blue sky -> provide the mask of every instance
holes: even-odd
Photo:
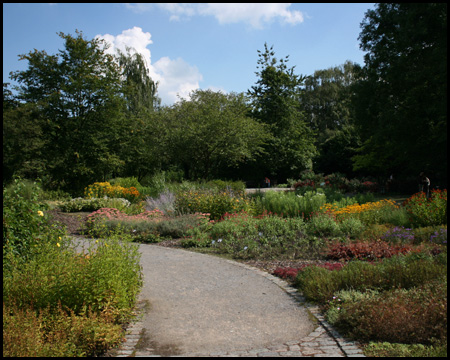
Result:
[[[273,47],[277,59],[289,55],[288,67],[295,66],[295,74],[312,75],[314,71],[340,65],[347,60],[363,65],[363,53],[359,48],[360,25],[367,10],[375,8],[373,3],[345,3],[282,4],[278,3],[246,4],[191,3],[169,4],[74,3],[70,4],[36,3],[22,4],[3,4],[3,82],[11,82],[8,72],[27,69],[27,61],[18,61],[18,55],[30,52],[34,49],[44,50],[49,54],[55,54],[64,47],[63,41],[56,33],[61,32],[75,35],[75,29],[81,30],[87,40],[98,36],[111,43],[110,53],[117,48],[123,50],[125,45],[131,46],[144,55],[148,63],[150,76],[159,82],[158,93],[164,104],[170,105],[177,100],[177,95],[187,97],[189,92],[198,88],[227,92],[246,92],[257,81],[256,68],[258,59],[257,50],[264,50],[264,42]]]

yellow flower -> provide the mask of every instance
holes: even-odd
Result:
[[[55,244],[59,247],[60,247],[60,244],[59,243]]]
[[[38,211],[37,214],[40,216],[44,216],[44,213],[42,211]]]

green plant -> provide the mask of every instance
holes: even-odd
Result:
[[[447,358],[447,340],[444,341],[435,341],[432,345],[414,344],[405,344],[386,342],[375,342],[371,341],[363,349],[365,356],[372,357],[434,357]]]
[[[345,219],[339,223],[339,228],[341,232],[342,233],[347,236],[351,238],[356,238],[360,236],[366,228],[366,225],[361,222],[360,220],[352,217]]]
[[[14,305],[7,306],[3,303],[3,357],[64,357],[95,356],[121,343],[124,332],[121,325],[114,323],[108,310],[97,314],[88,310],[79,315],[75,315],[70,309],[65,309],[59,304],[55,311],[48,307],[36,311],[31,305],[20,308]]]
[[[339,224],[337,223],[332,215],[326,214],[318,213],[312,216],[307,224],[307,229],[308,233],[314,236],[323,237],[331,237],[340,236],[341,232]]]
[[[244,196],[236,195],[230,191],[198,190],[200,191],[177,192],[176,197],[175,206],[178,213],[182,214],[199,212],[200,213],[209,213],[212,220],[218,220],[226,213],[232,213],[250,209],[250,203]]]
[[[311,191],[307,191],[302,195],[291,192],[267,192],[261,197],[255,199],[255,214],[259,215],[267,212],[276,214],[287,217],[302,217],[309,218],[312,213],[319,211],[320,207],[324,205],[326,201],[326,196],[321,189]]]
[[[374,298],[362,299],[356,302],[346,304],[345,311],[338,318],[335,325],[346,334],[364,341],[386,341],[412,344],[416,343],[431,344],[433,339],[445,340],[447,335],[447,290],[446,281],[438,280],[406,290],[402,289],[396,289],[384,292]]]
[[[416,193],[405,201],[403,205],[411,216],[411,221],[414,227],[427,226],[440,225],[447,224],[447,189],[442,190],[432,190],[429,200],[426,198],[426,194],[423,192]]]
[[[16,179],[13,185],[3,190],[3,249],[4,263],[8,263],[7,259],[11,259],[11,256],[20,259],[25,260],[32,257],[36,248],[39,244],[48,242],[55,244],[64,233],[64,229],[60,226],[56,224],[51,224],[46,213],[47,206],[38,203],[39,190],[35,183],[32,187],[29,183],[24,182],[20,179]]]
[[[324,303],[333,296],[333,294],[340,290],[351,289],[365,291],[366,289],[381,290],[388,290],[392,288],[401,288],[408,289],[413,287],[422,285],[433,280],[445,278],[447,273],[447,264],[441,262],[446,258],[446,254],[441,255],[434,257],[421,253],[422,254],[411,253],[411,254],[400,256],[393,256],[376,263],[371,263],[363,261],[351,261],[341,270],[337,272],[324,272],[322,268],[314,267],[308,268],[303,271],[298,273],[295,283],[298,288],[302,291],[306,298],[312,301]]]

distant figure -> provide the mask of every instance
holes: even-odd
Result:
[[[265,181],[266,187],[270,188],[270,179],[266,177],[265,176]]]
[[[426,193],[426,197],[429,198],[429,194],[430,182],[429,178],[425,176],[424,172],[421,172],[419,175],[419,180],[418,178],[419,186],[419,191],[424,192]]]
[[[386,188],[386,192],[389,192],[391,190],[391,186],[392,186],[394,180],[393,175],[394,174],[391,174],[386,183],[385,188]]]

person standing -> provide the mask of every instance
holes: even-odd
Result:
[[[424,192],[425,192],[427,198],[429,198],[430,181],[428,177],[425,176],[424,172],[421,172],[419,175],[419,191]]]

